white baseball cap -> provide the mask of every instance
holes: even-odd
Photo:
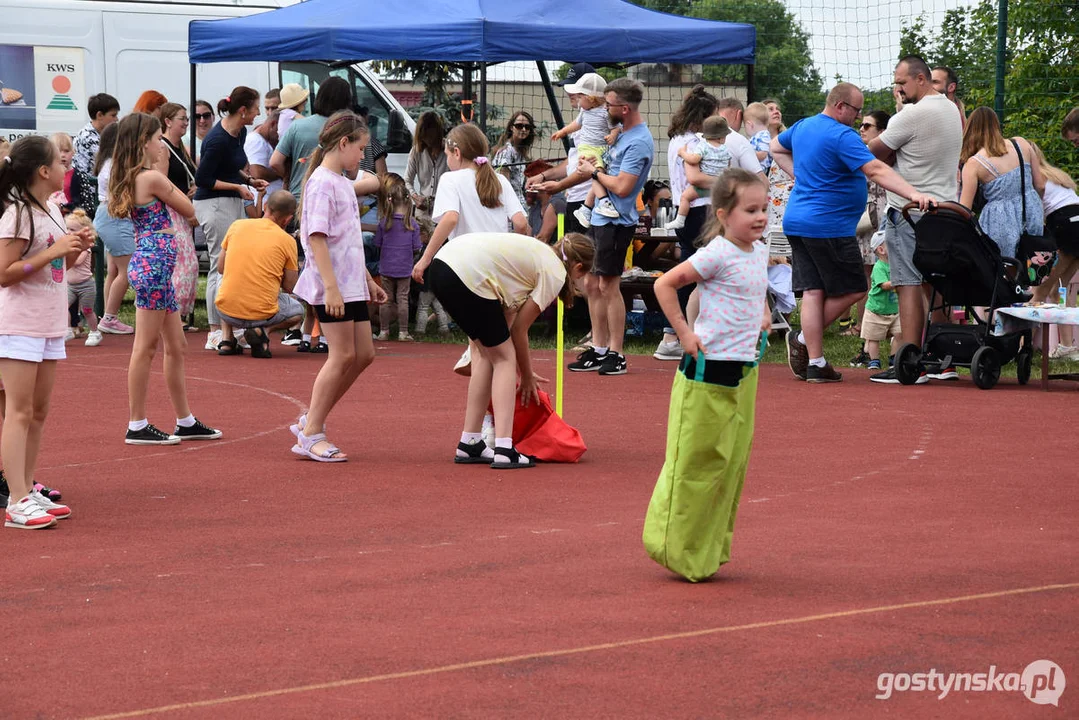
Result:
[[[588,95],[594,97],[603,97],[605,93],[605,89],[607,84],[603,77],[596,73],[586,73],[579,78],[575,83],[565,85],[565,89],[567,93]]]

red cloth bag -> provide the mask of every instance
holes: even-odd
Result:
[[[568,424],[554,412],[549,395],[541,389],[539,403],[532,403],[526,407],[522,405],[520,395],[517,396],[512,435],[515,447],[520,452],[535,457],[538,461],[572,463],[577,462],[587,449],[579,431]]]

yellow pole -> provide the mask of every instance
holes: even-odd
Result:
[[[564,369],[564,303],[560,297],[557,302],[556,358],[555,401],[555,411],[560,417],[563,413],[563,391]],[[564,214],[559,213],[557,217],[557,236],[560,241],[564,235]]]

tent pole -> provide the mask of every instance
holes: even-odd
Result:
[[[479,119],[480,128],[486,136],[487,130],[487,63],[485,62],[480,64],[480,88],[479,109],[480,121]]]
[[[557,126],[561,130],[565,125],[547,68],[543,61],[537,61],[537,66],[551,110]],[[564,149],[568,154],[570,147],[570,141],[568,137],[562,139]]]
[[[196,64],[191,63],[190,66],[190,98],[189,113],[193,113],[190,123],[190,154],[194,159],[196,151],[196,129],[197,123],[193,115],[196,111],[196,102],[197,92],[196,85],[197,81],[196,76]]]
[[[462,122],[470,122],[472,117],[465,118],[464,113],[464,108],[468,107],[471,111],[472,107],[471,103],[472,95],[472,64],[467,62],[462,65]]]
[[[746,64],[747,80],[747,104],[754,102],[755,92],[755,76],[754,72],[755,66],[752,64]]]

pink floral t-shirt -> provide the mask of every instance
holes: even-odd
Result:
[[[50,338],[63,337],[68,327],[66,264],[65,258],[57,258],[39,271],[6,288],[0,287],[0,335],[13,335]],[[29,212],[25,203],[11,203],[0,217],[0,242],[16,242],[24,261],[48,249],[58,239],[68,233],[59,209],[50,202],[46,204],[49,214],[35,207]],[[33,237],[30,236],[30,213],[33,217]],[[16,218],[19,227],[16,233]]]
[[[370,300],[358,203],[352,183],[348,178],[331,172],[323,167],[318,167],[304,186],[302,200],[301,239],[306,257],[305,264],[294,290],[296,295],[312,305],[325,305],[325,287],[309,243],[309,236],[314,233],[325,234],[336,282],[344,302],[365,301]]]
[[[768,284],[767,274],[768,250],[764,243],[754,242],[752,251],[747,252],[721,236],[717,236],[706,246],[694,254],[689,261],[704,281],[697,284],[700,291],[700,312],[693,328],[706,349],[706,358],[710,360],[743,361],[750,362],[756,359],[765,307],[765,301]]]

